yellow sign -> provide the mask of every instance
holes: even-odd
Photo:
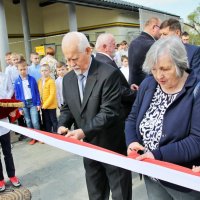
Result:
[[[41,55],[45,55],[45,47],[43,46],[38,46],[36,47],[35,48],[36,52],[40,55],[43,56]]]

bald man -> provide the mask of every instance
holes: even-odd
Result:
[[[160,36],[160,31],[159,33],[161,20],[155,17],[151,17],[153,18],[148,19],[145,24],[144,26],[144,30],[137,38],[132,41],[129,47],[128,53],[129,69],[129,84],[135,84],[139,86],[140,84],[146,76],[146,75],[142,70],[142,66],[144,62],[146,54],[152,45]]]
[[[121,113],[120,106],[121,99],[120,86],[120,79],[118,71],[111,66],[104,63],[98,62],[95,58],[91,56],[91,49],[88,41],[84,34],[77,32],[70,32],[64,36],[62,43],[62,50],[68,65],[73,69],[63,79],[63,93],[64,103],[59,120],[58,133],[63,134],[67,133],[66,136],[72,138],[80,140],[82,139],[86,142],[114,151],[121,154],[126,155],[126,149],[124,131],[124,123],[120,117]],[[110,191],[111,190],[113,199],[118,200],[131,200],[132,198],[131,172],[120,168],[96,161],[84,157],[84,165],[86,173],[86,180],[89,197],[90,200],[108,200]],[[77,125],[74,131],[68,131],[73,123]]]

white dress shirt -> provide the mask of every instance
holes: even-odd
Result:
[[[56,82],[56,88],[57,98],[58,106],[60,109],[61,105],[63,105],[63,98],[62,85],[63,77],[60,77],[60,76],[56,79],[55,84]]]
[[[12,66],[8,68],[7,66],[6,70],[6,74],[9,75],[13,85],[13,89],[14,88],[14,84],[16,80],[19,76],[19,73],[17,67],[13,65],[14,66]]]
[[[22,82],[24,94],[25,100],[32,99],[31,88],[30,89],[29,81],[26,79],[23,80],[22,78]]]
[[[0,99],[11,99],[11,98],[13,94],[14,93],[12,84],[10,78],[9,80],[9,76],[1,72],[0,73]],[[10,130],[0,126],[0,136],[1,136],[8,133]],[[3,119],[0,119],[0,121],[6,122],[10,122],[9,121],[7,117]]]
[[[125,77],[128,82],[129,79],[129,67],[124,67],[123,65],[120,69],[121,71]]]

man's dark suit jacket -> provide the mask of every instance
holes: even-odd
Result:
[[[193,45],[189,44],[185,44],[185,46],[187,53],[189,65],[192,70],[193,68],[193,70],[199,79],[200,79],[200,47]]]
[[[111,66],[104,63],[99,62],[92,58],[92,62],[88,74],[86,84],[84,91],[83,103],[81,105],[80,101],[77,76],[73,70],[63,77],[63,91],[64,105],[61,110],[61,114],[59,119],[59,123],[58,127],[63,126],[70,128],[72,123],[76,123],[77,127],[82,129],[85,135],[84,141],[88,142],[92,144],[112,150],[119,153],[126,154],[126,150],[124,128],[124,122],[120,118],[120,106],[121,98],[120,83],[120,79],[119,74],[117,70]]]
[[[136,96],[136,92],[135,92],[131,90],[129,85],[126,79],[122,73],[119,69],[115,62],[109,58],[109,57],[104,54],[100,53],[97,53],[95,58],[99,61],[111,65],[115,68],[116,68],[119,74],[121,83],[121,96],[122,94],[121,100],[122,108],[124,112],[124,118],[128,118],[127,117],[131,110],[133,102],[134,102]]]
[[[152,45],[155,41],[152,36],[151,36],[145,32],[142,32],[136,39],[132,41],[129,47],[128,53],[129,69],[129,84],[133,84],[140,85],[140,84],[146,76],[146,75],[142,70],[142,66],[144,62],[146,55],[146,54]]]

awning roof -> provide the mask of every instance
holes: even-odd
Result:
[[[142,9],[159,13],[164,14],[170,15],[171,16],[180,17],[180,16],[162,11],[139,5],[137,4],[124,1],[120,0],[41,0],[40,2],[40,6],[44,7],[53,3],[73,3],[77,5],[79,5],[91,7],[97,7],[109,9],[120,9],[132,11],[139,12],[139,9]]]

